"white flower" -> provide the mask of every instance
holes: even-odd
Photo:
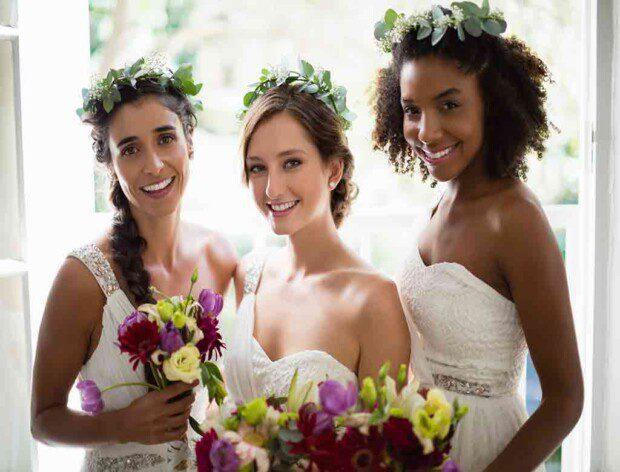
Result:
[[[163,361],[163,371],[167,378],[172,381],[182,381],[186,383],[191,383],[195,380],[200,378],[200,352],[194,345],[189,344],[182,347],[173,353],[170,358]]]
[[[151,354],[151,361],[156,365],[160,365],[168,354],[168,353],[162,350],[158,349]]]

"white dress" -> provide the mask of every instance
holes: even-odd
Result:
[[[399,293],[410,326],[414,325],[421,335],[424,360],[435,385],[444,389],[449,400],[457,398],[461,404],[467,404],[470,410],[458,426],[450,456],[467,472],[481,471],[495,459],[517,432],[527,418],[524,401],[518,392],[518,385],[524,368],[527,346],[515,305],[458,263],[444,262],[426,266],[416,245],[411,255],[406,261],[399,283]],[[540,466],[537,471],[544,471],[544,466]]]
[[[125,294],[120,288],[109,263],[96,245],[87,245],[69,254],[78,259],[87,267],[99,284],[107,299],[102,315],[102,333],[97,347],[80,371],[79,378],[83,380],[94,380],[101,389],[121,382],[145,382],[145,371],[142,365],[133,371],[127,354],[122,354],[116,345],[118,325],[135,309]],[[186,470],[191,466],[187,444],[184,440],[170,443],[155,445],[146,445],[131,443],[103,446],[86,450],[82,470],[90,472],[107,471],[137,471],[160,472],[178,470]],[[116,410],[126,407],[135,399],[146,394],[147,388],[133,386],[118,388],[102,394],[105,404],[104,411]]]
[[[304,350],[273,361],[269,358],[253,335],[256,293],[266,255],[256,252],[251,255],[251,262],[248,267],[244,285],[244,295],[237,313],[232,337],[224,356],[224,376],[227,389],[233,401],[245,402],[257,397],[286,396],[294,371],[298,370],[299,382],[311,381],[320,382],[328,378],[336,380],[346,385],[350,381],[358,382],[356,375],[327,352],[316,350]]]

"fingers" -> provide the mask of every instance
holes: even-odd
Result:
[[[183,382],[179,382],[167,387],[160,392],[165,400],[169,400],[173,398],[186,392],[190,391],[200,383],[196,380],[190,384],[188,384]]]
[[[190,411],[195,399],[195,394],[192,393],[191,395],[178,401],[173,402],[166,405],[165,412],[165,416],[171,416],[181,414],[186,411]]]

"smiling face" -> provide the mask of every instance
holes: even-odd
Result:
[[[274,232],[281,235],[291,235],[310,224],[318,221],[333,222],[330,207],[330,183],[337,183],[342,174],[342,162],[335,158],[326,163],[303,126],[288,112],[279,112],[258,125],[250,139],[245,160],[245,170],[253,197],[260,211],[268,220]]]
[[[403,63],[400,76],[401,102],[404,111],[403,130],[406,141],[427,166],[432,176],[437,180],[443,182],[455,179],[467,168],[475,168],[484,171],[482,151],[484,131],[484,105],[477,75],[463,73],[453,61],[434,56],[426,56]]]
[[[123,105],[111,119],[109,129],[109,142],[112,168],[124,193],[134,210],[153,216],[167,215],[177,210],[187,182],[191,149],[191,138],[187,139],[183,131],[183,127],[177,114],[166,107],[154,96],[148,96],[137,101]]]

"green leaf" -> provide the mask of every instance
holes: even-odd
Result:
[[[465,36],[465,32],[463,28],[462,24],[458,24],[457,27],[457,32],[459,40],[464,42],[466,38]]]
[[[146,60],[142,57],[143,58],[138,59],[135,63],[130,66],[130,75],[133,75],[137,73],[142,67],[145,61]]]
[[[319,89],[318,85],[314,84],[315,83],[310,83],[306,88],[306,90],[305,91],[311,94],[317,93]]]
[[[347,109],[341,113],[341,116],[346,120],[350,122],[354,121],[357,117],[357,115],[353,112]]]
[[[207,361],[202,364],[202,368],[207,370],[211,376],[212,376],[223,382],[223,378],[220,370],[218,366],[213,362]]]
[[[82,96],[83,100],[88,100],[90,92],[91,91],[87,88],[83,88],[82,91]]]
[[[482,6],[481,9],[482,16],[488,16],[490,12],[490,9],[489,0],[483,0]]]
[[[374,35],[375,39],[379,41],[385,38],[387,34],[392,28],[389,27],[385,22],[381,21],[380,21],[375,24],[374,33]]]
[[[494,36],[498,36],[505,32],[507,26],[505,21],[500,21],[492,19],[488,19],[483,21],[482,25],[482,29],[489,34]]]
[[[270,75],[270,71],[266,68],[264,68],[261,70],[261,74],[264,76],[268,76]]]
[[[477,18],[471,17],[463,22],[463,27],[467,33],[474,37],[479,37],[482,33],[482,26],[480,20]]]
[[[480,16],[482,13],[481,9],[475,3],[468,1],[465,1],[461,2],[456,2],[452,4],[460,7],[466,15],[467,16]]]
[[[389,9],[385,12],[384,19],[384,23],[390,27],[393,27],[398,17],[398,14],[393,9]]]
[[[447,27],[442,27],[438,28],[435,28],[432,33],[431,42],[433,46],[437,45],[441,40],[445,34],[447,30]]]
[[[417,40],[422,40],[426,38],[431,35],[432,31],[433,31],[431,27],[421,26],[420,26],[417,32],[417,37],[416,35]]]
[[[323,81],[329,90],[330,89],[332,88],[331,75],[330,71],[328,70],[324,70],[323,73]]]
[[[307,77],[311,77],[313,75],[314,71],[314,67],[308,62],[304,60],[300,60],[300,71],[303,75]]]
[[[432,16],[434,21],[437,22],[443,19],[445,15],[443,11],[440,6],[436,5],[435,5],[432,10]]]
[[[120,102],[121,100],[121,95],[117,87],[115,85],[111,90],[111,96],[115,103],[116,102]]]
[[[254,98],[255,92],[253,91],[246,93],[243,98],[243,102],[244,106],[249,107],[252,103]]]
[[[108,113],[110,113],[112,110],[114,106],[114,102],[113,101],[110,97],[106,97],[105,99],[104,97],[103,104],[104,110]]]

